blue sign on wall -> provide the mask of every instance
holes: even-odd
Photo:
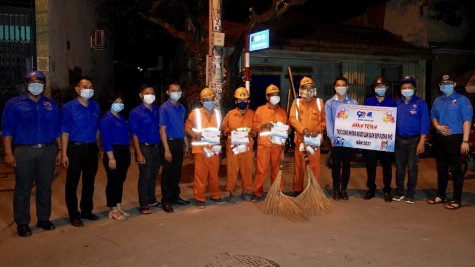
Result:
[[[269,29],[262,31],[250,34],[249,47],[249,51],[253,51],[268,48],[269,46]]]

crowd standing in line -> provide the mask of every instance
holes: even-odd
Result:
[[[185,121],[186,109],[178,102],[182,93],[180,83],[174,82],[168,85],[166,93],[170,98],[159,107],[155,103],[155,87],[146,84],[142,85],[139,93],[142,103],[131,111],[128,122],[120,112],[124,109],[124,101],[118,93],[111,93],[107,99],[111,109],[100,119],[99,104],[90,98],[95,94],[92,79],[86,76],[80,77],[75,85],[77,97],[64,105],[60,113],[56,103],[43,95],[46,79],[44,74],[38,71],[29,71],[25,77],[26,94],[8,100],[4,110],[2,130],[6,164],[15,167],[14,215],[18,236],[31,237],[29,203],[33,182],[37,188],[37,226],[46,230],[54,230],[56,226],[50,221],[51,209],[51,188],[55,164],[61,163],[67,170],[65,196],[70,222],[75,228],[84,226],[81,219],[98,220],[98,216],[93,213],[94,180],[98,167],[98,140],[102,140],[103,162],[107,175],[106,198],[109,209],[108,218],[124,221],[130,214],[121,207],[123,187],[131,161],[130,138],[135,149],[135,159],[139,165],[138,192],[140,214],[151,214],[151,207],[161,206],[166,213],[173,213],[173,205],[187,205],[191,202],[181,198],[179,184],[184,156],[188,153],[188,135],[194,160],[193,198],[198,209],[205,208],[207,185],[211,200],[218,204],[225,204],[219,186],[218,174],[222,147],[219,139],[226,136],[227,174],[226,180],[227,202],[236,202],[235,193],[237,178],[241,177],[242,200],[256,202],[262,199],[264,182],[270,166],[270,178],[273,183],[277,176],[285,142],[292,128],[296,131],[295,140],[293,195],[297,196],[304,190],[305,160],[304,154],[305,138],[318,136],[326,130],[331,143],[333,200],[348,200],[347,188],[350,177],[350,164],[351,148],[345,147],[343,139],[334,139],[336,111],[341,104],[358,105],[357,101],[348,95],[348,83],[345,77],[336,78],[334,84],[335,95],[324,104],[317,96],[315,82],[309,77],[303,77],[300,83],[299,98],[293,101],[289,119],[286,112],[280,105],[280,89],[271,83],[265,90],[267,102],[255,111],[249,110],[250,94],[244,87],[237,88],[234,93],[236,108],[229,111],[222,122],[220,111],[214,107],[215,93],[209,88],[204,88],[200,93],[201,108],[193,109]],[[383,164],[384,201],[403,201],[413,205],[417,179],[417,156],[424,152],[424,140],[429,131],[429,115],[427,103],[415,95],[416,80],[408,75],[400,80],[401,99],[396,103],[386,94],[388,84],[383,77],[377,77],[371,85],[375,95],[365,100],[364,105],[371,106],[397,107],[395,152],[396,166],[396,195],[391,195],[391,152],[366,151],[367,183],[368,189],[363,198],[367,200],[375,196],[375,178],[377,159]],[[469,150],[468,140],[473,113],[470,100],[454,91],[455,83],[445,75],[440,82],[441,96],[435,100],[430,117],[436,130],[438,181],[438,191],[436,196],[427,200],[429,204],[447,203],[448,166],[454,177],[453,199],[444,207],[453,210],[460,208],[463,182],[460,165],[460,156]],[[310,167],[318,181],[320,175],[320,149],[308,155]],[[156,200],[156,180],[160,167],[163,166],[161,181],[162,204]],[[252,159],[254,138],[258,138],[255,177],[252,182]],[[83,189],[78,211],[77,187],[82,174]],[[409,170],[407,189],[404,189],[405,171]],[[284,136],[275,135],[275,130]]]

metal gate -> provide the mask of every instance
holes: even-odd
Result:
[[[29,8],[5,6],[0,4],[0,112],[3,112],[3,108],[5,103],[10,97],[18,95],[23,91],[23,78],[26,71],[33,69],[36,64],[36,32],[35,15],[34,8]]]

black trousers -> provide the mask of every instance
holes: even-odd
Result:
[[[93,200],[95,176],[98,168],[98,148],[97,143],[81,144],[70,142],[68,145],[67,154],[69,161],[69,166],[67,172],[65,191],[65,195],[66,203],[70,219],[79,218],[80,214],[78,208],[77,187],[82,173],[82,188],[80,206],[81,213],[91,213],[93,209]]]
[[[416,154],[417,145],[420,139],[420,136],[409,138],[407,139],[396,136],[395,147],[396,173],[396,191],[399,196],[405,195],[406,197],[410,197],[414,198],[418,177],[418,157]],[[405,179],[406,171],[408,172],[407,186],[407,190],[404,189],[404,183]]]
[[[437,134],[435,139],[438,176],[438,190],[437,195],[445,199],[448,182],[448,168],[450,165],[453,182],[453,200],[461,202],[463,183],[464,182],[461,171],[461,153],[460,149],[463,138],[463,134],[456,134],[448,136],[445,136]]]
[[[172,155],[172,159],[170,162],[166,161],[163,156],[163,167],[162,172],[161,185],[162,203],[171,204],[175,202],[179,199],[180,195],[180,189],[179,184],[181,176],[183,160],[184,148],[184,139],[167,139],[170,151]],[[164,150],[162,145],[162,149],[164,153]]]
[[[145,207],[149,204],[152,204],[156,202],[156,182],[159,170],[162,163],[161,144],[147,145],[143,144],[145,143],[140,143],[140,148],[145,159],[145,164],[139,164],[139,172],[138,187],[139,201],[140,207]]]
[[[391,193],[392,171],[392,165],[391,158],[392,154],[391,152],[371,150],[366,150],[365,161],[366,159],[367,181],[367,186],[370,191],[375,192],[376,188],[376,182],[375,184],[376,176],[376,171],[378,160],[379,158],[383,171],[383,181],[384,185],[383,192],[386,193]]]
[[[116,169],[109,169],[109,159],[106,153],[103,157],[103,163],[106,171],[107,177],[106,193],[107,205],[109,207],[116,207],[118,203],[122,203],[123,187],[124,182],[127,176],[127,172],[131,163],[130,145],[113,145],[113,154],[116,161]]]
[[[15,185],[13,201],[13,205],[14,219],[17,224],[29,224],[31,219],[30,214],[30,200],[33,183],[36,183],[36,213],[38,221],[50,220],[51,210],[51,185],[54,177],[55,161],[57,150],[55,144],[41,148],[35,148],[23,146],[16,146],[13,152],[16,160],[15,177]]]
[[[341,190],[346,190],[349,182],[350,176],[350,164],[351,154],[352,148],[335,146],[333,147],[331,152],[332,154],[332,158],[333,164],[332,168],[333,190],[337,192]]]

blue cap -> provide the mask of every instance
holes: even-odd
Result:
[[[40,71],[28,71],[25,76],[25,80],[41,80],[45,81],[46,79],[45,74]]]
[[[411,84],[415,87],[416,87],[416,82],[415,78],[414,78],[410,76],[406,76],[400,80],[400,86],[406,83],[410,83]]]

